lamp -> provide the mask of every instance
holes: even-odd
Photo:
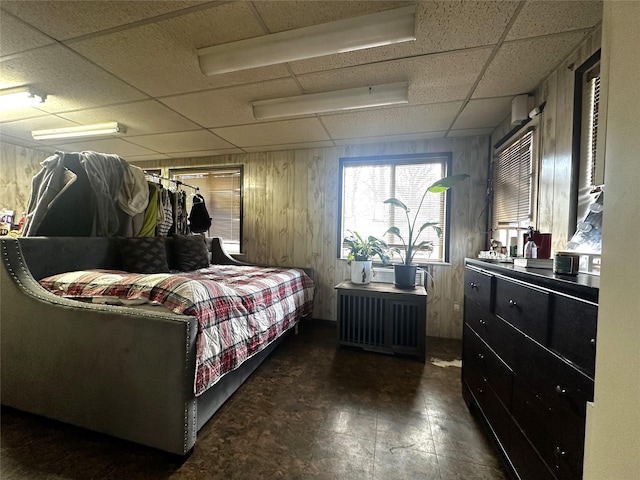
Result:
[[[252,102],[254,116],[257,120],[318,113],[397,104],[408,103],[408,86],[406,82],[357,88],[282,98]]]
[[[197,53],[201,70],[206,75],[214,75],[333,54],[415,40],[415,5],[301,28],[198,49]]]
[[[126,128],[116,122],[108,122],[104,123],[73,127],[33,131],[32,132],[32,136],[34,140],[40,140],[62,138],[89,137],[116,134],[126,132]]]
[[[21,87],[16,87],[4,89],[0,89],[0,110],[7,110],[21,108],[32,107],[44,102],[46,95],[39,95],[33,92],[29,86],[19,86]]]

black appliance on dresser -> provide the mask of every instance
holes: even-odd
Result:
[[[512,475],[523,480],[552,480],[581,479],[583,467],[586,403],[593,400],[599,277],[586,274],[575,276],[554,275],[551,270],[515,267],[511,264],[490,263],[479,260],[466,259],[465,264],[462,393],[467,405],[487,424],[489,433],[496,442]]]

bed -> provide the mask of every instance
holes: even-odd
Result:
[[[147,273],[129,272],[116,237],[30,237],[0,239],[4,268],[0,269],[0,300],[2,404],[180,455],[186,455],[195,445],[198,431],[303,317],[311,314],[313,297],[312,273],[297,269],[262,267],[241,264],[225,253],[219,239],[206,239],[212,264],[192,271]],[[169,261],[177,239],[162,238]]]

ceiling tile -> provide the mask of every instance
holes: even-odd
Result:
[[[206,130],[196,130],[198,131],[183,132],[155,135],[149,135],[127,138],[128,141],[148,148],[156,151],[165,153],[184,152],[207,150],[216,150],[230,148],[234,146]]]
[[[259,36],[264,32],[245,2],[219,4],[207,10],[202,10],[156,23],[72,43],[69,46],[122,79],[152,96],[163,96],[191,92],[203,89],[248,83],[288,76],[289,72],[284,65],[279,65],[207,77],[203,75],[199,67],[196,49],[250,37]]]
[[[552,34],[573,30],[592,28],[602,21],[602,2],[598,0],[584,0],[578,1],[565,0],[561,1],[538,1],[526,3],[506,37],[506,41]]]
[[[39,30],[59,40],[64,40],[128,24],[158,16],[206,2],[206,0],[198,1],[194,0],[174,1],[165,0],[161,1],[151,0],[121,1],[46,1],[2,0],[2,8],[9,11],[33,25]]]
[[[150,154],[148,155],[129,155],[124,159],[130,163],[142,161],[165,160],[172,158],[170,156],[162,154]]]
[[[265,145],[281,145],[295,143],[312,142],[330,140],[317,118],[302,118],[304,119],[279,121],[252,125],[218,128],[211,130],[216,134],[241,148]]]
[[[92,139],[79,142],[72,139],[66,139],[66,143],[60,143],[55,148],[62,151],[71,152],[92,151],[100,153],[116,154],[126,159],[130,155],[134,156],[147,155],[152,155],[156,153],[150,150],[120,139],[114,138],[109,138],[105,139]]]
[[[0,122],[11,122],[26,119],[47,116],[48,114],[36,108],[30,107],[25,108],[21,108],[9,110],[4,111],[0,110]],[[2,128],[0,125],[0,129]]]
[[[46,116],[42,117],[30,118],[2,124],[0,131],[4,134],[25,140],[32,141],[31,131],[36,130],[72,127],[77,126],[77,124],[65,119],[55,116]],[[56,140],[47,140],[40,143],[49,144],[54,144]]]
[[[322,116],[322,121],[333,139],[341,139],[380,136],[447,130],[452,123],[456,114],[462,106],[462,102],[449,102],[450,103],[414,106],[399,108],[392,107],[356,112]]]
[[[417,14],[417,37],[415,41],[326,56],[290,63],[293,73],[300,74],[364,64],[370,64],[396,58],[409,57],[439,52],[445,52],[496,44],[514,12],[519,2],[515,1],[453,1],[446,0],[420,2]]]
[[[533,92],[540,82],[550,74],[560,63],[558,59],[564,59],[574,50],[585,36],[584,32],[571,33],[505,43],[501,46],[496,56],[486,71],[473,94],[472,98],[514,95]]]
[[[60,114],[59,116],[75,122],[80,125],[116,121],[126,126],[126,136],[132,136],[161,133],[192,130],[199,129],[198,125],[186,119],[169,108],[154,100],[146,100],[127,104],[91,109],[75,112]]]
[[[251,105],[251,101],[299,95],[300,89],[292,78],[262,82],[258,84],[252,84],[169,97],[165,97],[160,100],[173,109],[202,126],[208,128],[227,126],[256,122]]]
[[[487,127],[497,127],[506,117],[505,112],[510,112],[512,97],[502,97],[498,98],[494,98],[474,100],[470,100],[456,120],[453,129],[461,130],[464,129],[473,129]]]
[[[100,68],[61,45],[52,45],[13,56],[0,64],[0,83],[18,85],[28,84],[48,95],[47,99],[38,109],[52,113],[75,110],[141,99],[146,97],[133,88],[120,81]]]
[[[11,15],[1,11],[0,16],[0,56],[4,56],[24,51],[54,43],[54,40],[45,35]],[[4,1],[2,5],[4,8]]]
[[[380,143],[388,143],[410,141],[416,141],[430,139],[442,138],[446,136],[446,131],[439,131],[435,132],[429,132],[401,135],[395,135],[385,136],[385,135],[352,139],[341,139],[335,140],[335,144],[345,146],[357,144]]]
[[[303,75],[298,78],[306,93],[312,93],[336,90],[380,84],[409,81],[409,103],[413,105],[431,103],[438,103],[465,99],[481,72],[491,53],[490,47],[467,51],[438,54],[387,62],[380,64],[360,66]]]
[[[276,151],[283,151],[301,149],[328,148],[334,146],[333,141],[320,141],[318,142],[309,142],[286,144],[266,145],[251,147],[244,147],[243,150],[250,153],[253,152]]]
[[[243,153],[243,150],[238,148],[229,148],[227,149],[220,149],[210,150],[196,151],[174,152],[169,155],[170,158],[184,158],[199,157],[208,156],[223,155],[238,154]]]

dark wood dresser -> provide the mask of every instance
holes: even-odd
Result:
[[[467,259],[465,265],[462,393],[468,405],[487,425],[514,476],[523,480],[582,479],[586,402],[593,401],[599,277],[585,274],[576,277],[556,275],[550,270],[515,267],[511,264],[501,264]]]

